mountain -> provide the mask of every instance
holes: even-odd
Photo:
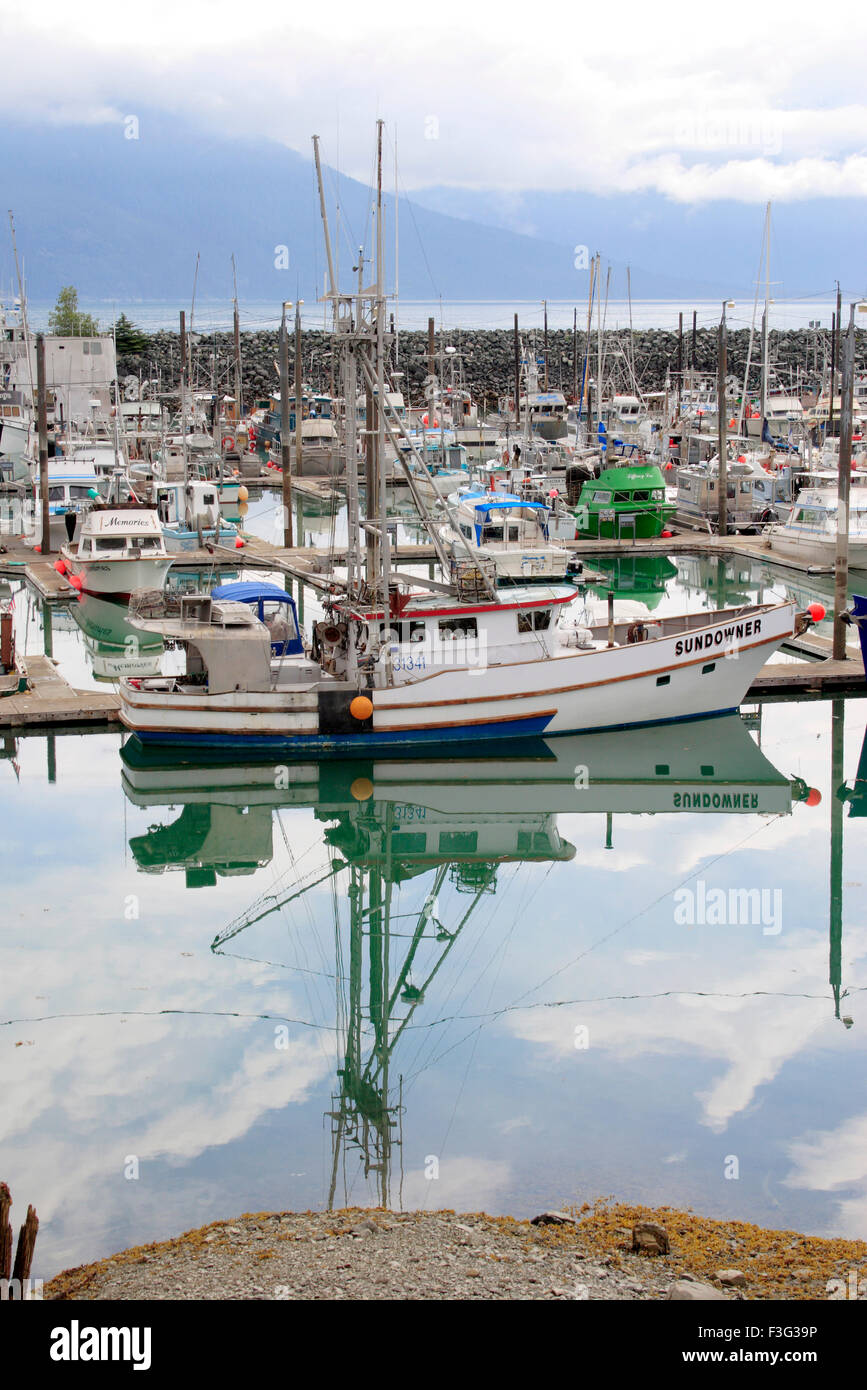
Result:
[[[722,201],[692,206],[675,203],[655,193],[606,197],[568,191],[543,194],[434,186],[414,192],[416,203],[450,216],[485,221],[497,227],[554,242],[588,245],[607,259],[652,267],[656,274],[677,277],[692,288],[711,278],[724,295],[754,295],[762,245],[765,211],[763,204]],[[867,290],[867,258],[856,230],[867,214],[867,199],[815,199],[773,205],[771,219],[771,295],[783,298],[828,297],[837,279],[852,298]],[[643,288],[638,294],[651,297]]]
[[[222,138],[157,112],[142,112],[137,139],[127,139],[122,123],[83,126],[23,125],[6,129],[0,161],[6,205],[14,210],[30,301],[51,303],[63,284],[77,285],[82,302],[112,301],[129,306],[138,300],[190,302],[197,253],[201,254],[197,289],[202,298],[232,297],[231,254],[235,254],[240,298],[314,300],[323,283],[325,263],[312,161],[275,142]],[[600,198],[572,193],[514,194],[432,188],[399,203],[401,299],[585,300],[589,273],[574,266],[576,245],[599,249],[613,264],[612,297],[625,297],[627,261],[635,298],[717,298],[750,287],[760,253],[761,208],[732,204],[688,210],[652,197]],[[863,278],[852,232],[854,207],[799,205],[781,210],[775,226],[783,251],[779,264],[772,249],[773,279],[785,278],[786,293],[828,289],[835,276]],[[331,224],[343,272],[349,272],[368,225],[371,192],[364,184],[327,170]],[[0,284],[4,291],[14,282],[9,239],[0,259]],[[394,211],[391,196],[386,199],[385,225],[391,278]],[[275,267],[282,247],[288,248],[288,269]],[[332,195],[340,188],[339,230]],[[345,288],[355,277],[342,274]]]

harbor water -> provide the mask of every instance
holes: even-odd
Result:
[[[245,1211],[363,1205],[530,1214],[607,1195],[815,1233],[867,1237],[867,1101],[863,1086],[867,958],[865,701],[839,700],[745,706],[741,714],[620,734],[537,740],[441,760],[287,763],[148,753],[121,732],[53,733],[2,740],[0,812],[6,856],[0,1033],[3,1176],[22,1202],[39,1193],[38,1276]],[[796,576],[754,560],[598,558],[595,579],[575,599],[592,607],[613,586],[622,611],[656,612],[760,601],[798,587],[798,602],[827,601],[830,577]],[[113,680],[132,662],[169,663],[174,654],[135,645],[122,611],[101,600],[49,607],[19,586],[15,617],[22,650],[51,653],[69,682],[82,687]],[[323,544],[342,519],[304,511],[295,520],[310,543]],[[270,527],[273,497],[251,497],[247,526]]]

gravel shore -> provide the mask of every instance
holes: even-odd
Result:
[[[853,1270],[867,1292],[867,1244],[858,1241],[828,1240],[734,1222],[711,1221],[687,1212],[603,1204],[539,1215],[532,1222],[451,1211],[398,1213],[376,1209],[351,1209],[329,1212],[247,1214],[232,1221],[217,1222],[168,1241],[131,1249],[97,1263],[65,1271],[45,1286],[45,1298],[68,1300],[297,1300],[450,1300],[571,1300],[822,1299],[847,1297]]]

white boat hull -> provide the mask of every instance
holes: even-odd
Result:
[[[788,534],[786,527],[771,529],[767,534],[771,551],[782,558],[794,559],[803,564],[834,567],[837,541],[831,536],[825,538],[794,534]],[[850,568],[867,570],[867,539],[855,539],[850,537],[848,543],[848,563]]]
[[[707,616],[706,625],[630,645],[608,647],[600,642],[590,650],[563,649],[552,658],[434,669],[424,676],[384,688],[367,689],[374,711],[362,725],[352,720],[348,707],[358,687],[326,678],[316,683],[255,693],[237,691],[211,696],[196,687],[178,688],[173,681],[121,683],[121,719],[143,739],[163,742],[275,746],[308,751],[366,753],[370,751],[432,745],[621,728],[699,718],[737,708],[765,661],[794,630],[796,605],[789,603]]]
[[[161,589],[173,560],[170,556],[136,559],[99,560],[91,562],[78,560],[67,547],[63,547],[61,554],[66,563],[68,575],[80,578],[82,591],[91,594],[125,597],[140,589]]]

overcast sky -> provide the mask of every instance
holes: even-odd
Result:
[[[373,120],[381,115],[397,139],[400,176],[406,190],[436,185],[596,192],[657,191],[682,202],[726,197],[758,202],[867,194],[867,107],[864,103],[867,20],[863,6],[844,0],[831,10],[770,0],[732,0],[720,10],[664,0],[662,5],[507,7],[489,0],[440,0],[430,8],[380,0],[372,7],[339,0],[298,13],[265,0],[152,0],[141,6],[102,0],[71,6],[58,0],[0,0],[0,40],[5,59],[0,108],[5,117],[116,121],[142,108],[179,113],[221,132],[274,138],[309,156],[311,133],[321,134],[325,159],[355,177],[370,179]]]

